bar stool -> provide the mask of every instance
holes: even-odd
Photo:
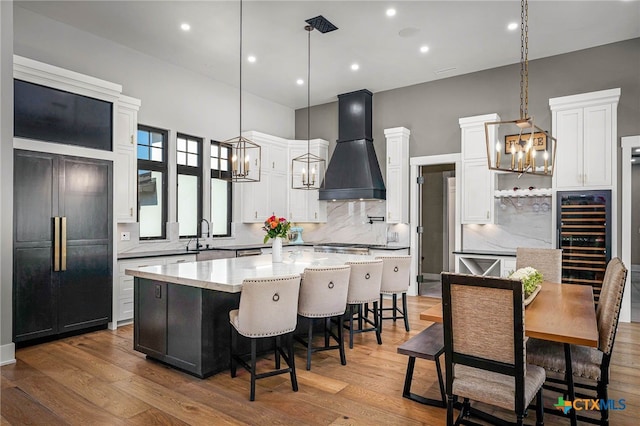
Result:
[[[329,267],[306,268],[302,277],[298,307],[298,315],[309,319],[307,341],[296,335],[295,339],[307,347],[307,360],[306,369],[311,370],[311,352],[339,349],[341,364],[346,366],[346,359],[344,350],[343,329],[340,320],[346,310],[347,294],[349,285],[350,265],[343,266]],[[313,347],[312,343],[313,337],[313,327],[315,320],[321,320],[324,319],[324,346]],[[332,322],[337,322],[337,336],[332,330]],[[330,345],[330,336],[336,341],[337,345]]]
[[[255,401],[255,381],[259,379],[285,373],[290,373],[293,391],[297,391],[298,387],[295,368],[292,333],[295,329],[297,324],[297,311],[300,283],[300,274],[289,275],[260,279],[244,279],[240,298],[239,309],[229,311],[229,318],[231,325],[230,366],[231,377],[236,377],[236,362],[251,373],[251,380],[250,401]],[[259,374],[256,373],[256,346],[258,339],[275,337],[276,342],[275,353],[275,370]],[[249,338],[251,346],[250,363],[245,360],[246,355],[238,354],[238,335]],[[286,335],[288,353],[283,350],[280,337]],[[289,368],[280,369],[280,355],[285,361]]]
[[[349,329],[349,347],[353,349],[353,334],[374,331],[375,331],[378,344],[382,344],[380,333],[380,325],[378,319],[378,315],[374,315],[373,322],[366,315],[366,310],[363,305],[373,302],[373,310],[377,313],[378,305],[378,299],[380,295],[380,288],[382,276],[383,260],[369,260],[367,261],[354,261],[345,263],[351,266],[351,271],[347,299],[347,305],[349,306],[348,323],[343,326]],[[358,328],[354,330],[354,316],[357,320]],[[365,323],[373,327],[363,328]]]
[[[404,256],[380,256],[375,258],[383,260],[383,268],[380,295],[380,304],[378,312],[381,331],[383,320],[393,319],[394,324],[398,318],[404,319],[404,323],[406,331],[410,331],[407,313],[407,293],[410,283],[410,277],[411,255]],[[383,295],[392,295],[392,307],[388,308],[383,308]],[[401,293],[402,301],[402,311],[397,306],[397,295]],[[392,311],[392,316],[383,317],[384,311]]]

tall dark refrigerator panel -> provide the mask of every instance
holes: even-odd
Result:
[[[598,302],[607,263],[611,257],[611,191],[607,190],[598,191],[557,192],[557,207],[558,216],[557,221],[558,247],[562,249],[562,283],[590,285],[593,287],[595,301]]]
[[[14,151],[14,237],[13,336],[16,343],[107,324],[111,320],[113,247],[112,230],[112,163],[108,161],[18,150]]]

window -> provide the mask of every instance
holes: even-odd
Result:
[[[140,225],[140,239],[164,239],[166,236],[167,206],[167,145],[168,135],[167,131],[141,125],[138,126],[137,145],[138,191],[138,221]]]
[[[219,142],[211,141],[211,160],[210,164],[211,184],[210,198],[211,214],[211,232],[213,237],[231,236],[232,204],[232,186],[231,182],[224,179],[230,179],[230,167],[231,147]]]
[[[179,229],[180,237],[196,237],[199,233],[199,225],[202,218],[202,154],[202,139],[189,136],[182,134],[177,134],[177,217],[179,224]]]

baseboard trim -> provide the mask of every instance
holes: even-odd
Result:
[[[8,344],[2,345],[0,347],[0,366],[16,363],[15,354],[15,345],[13,342]]]

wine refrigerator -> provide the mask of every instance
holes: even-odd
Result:
[[[557,207],[558,216],[557,221],[558,247],[562,249],[562,283],[589,285],[593,287],[594,299],[597,306],[607,263],[611,257],[611,191],[607,190],[583,191],[578,192],[562,191],[557,193]]]

